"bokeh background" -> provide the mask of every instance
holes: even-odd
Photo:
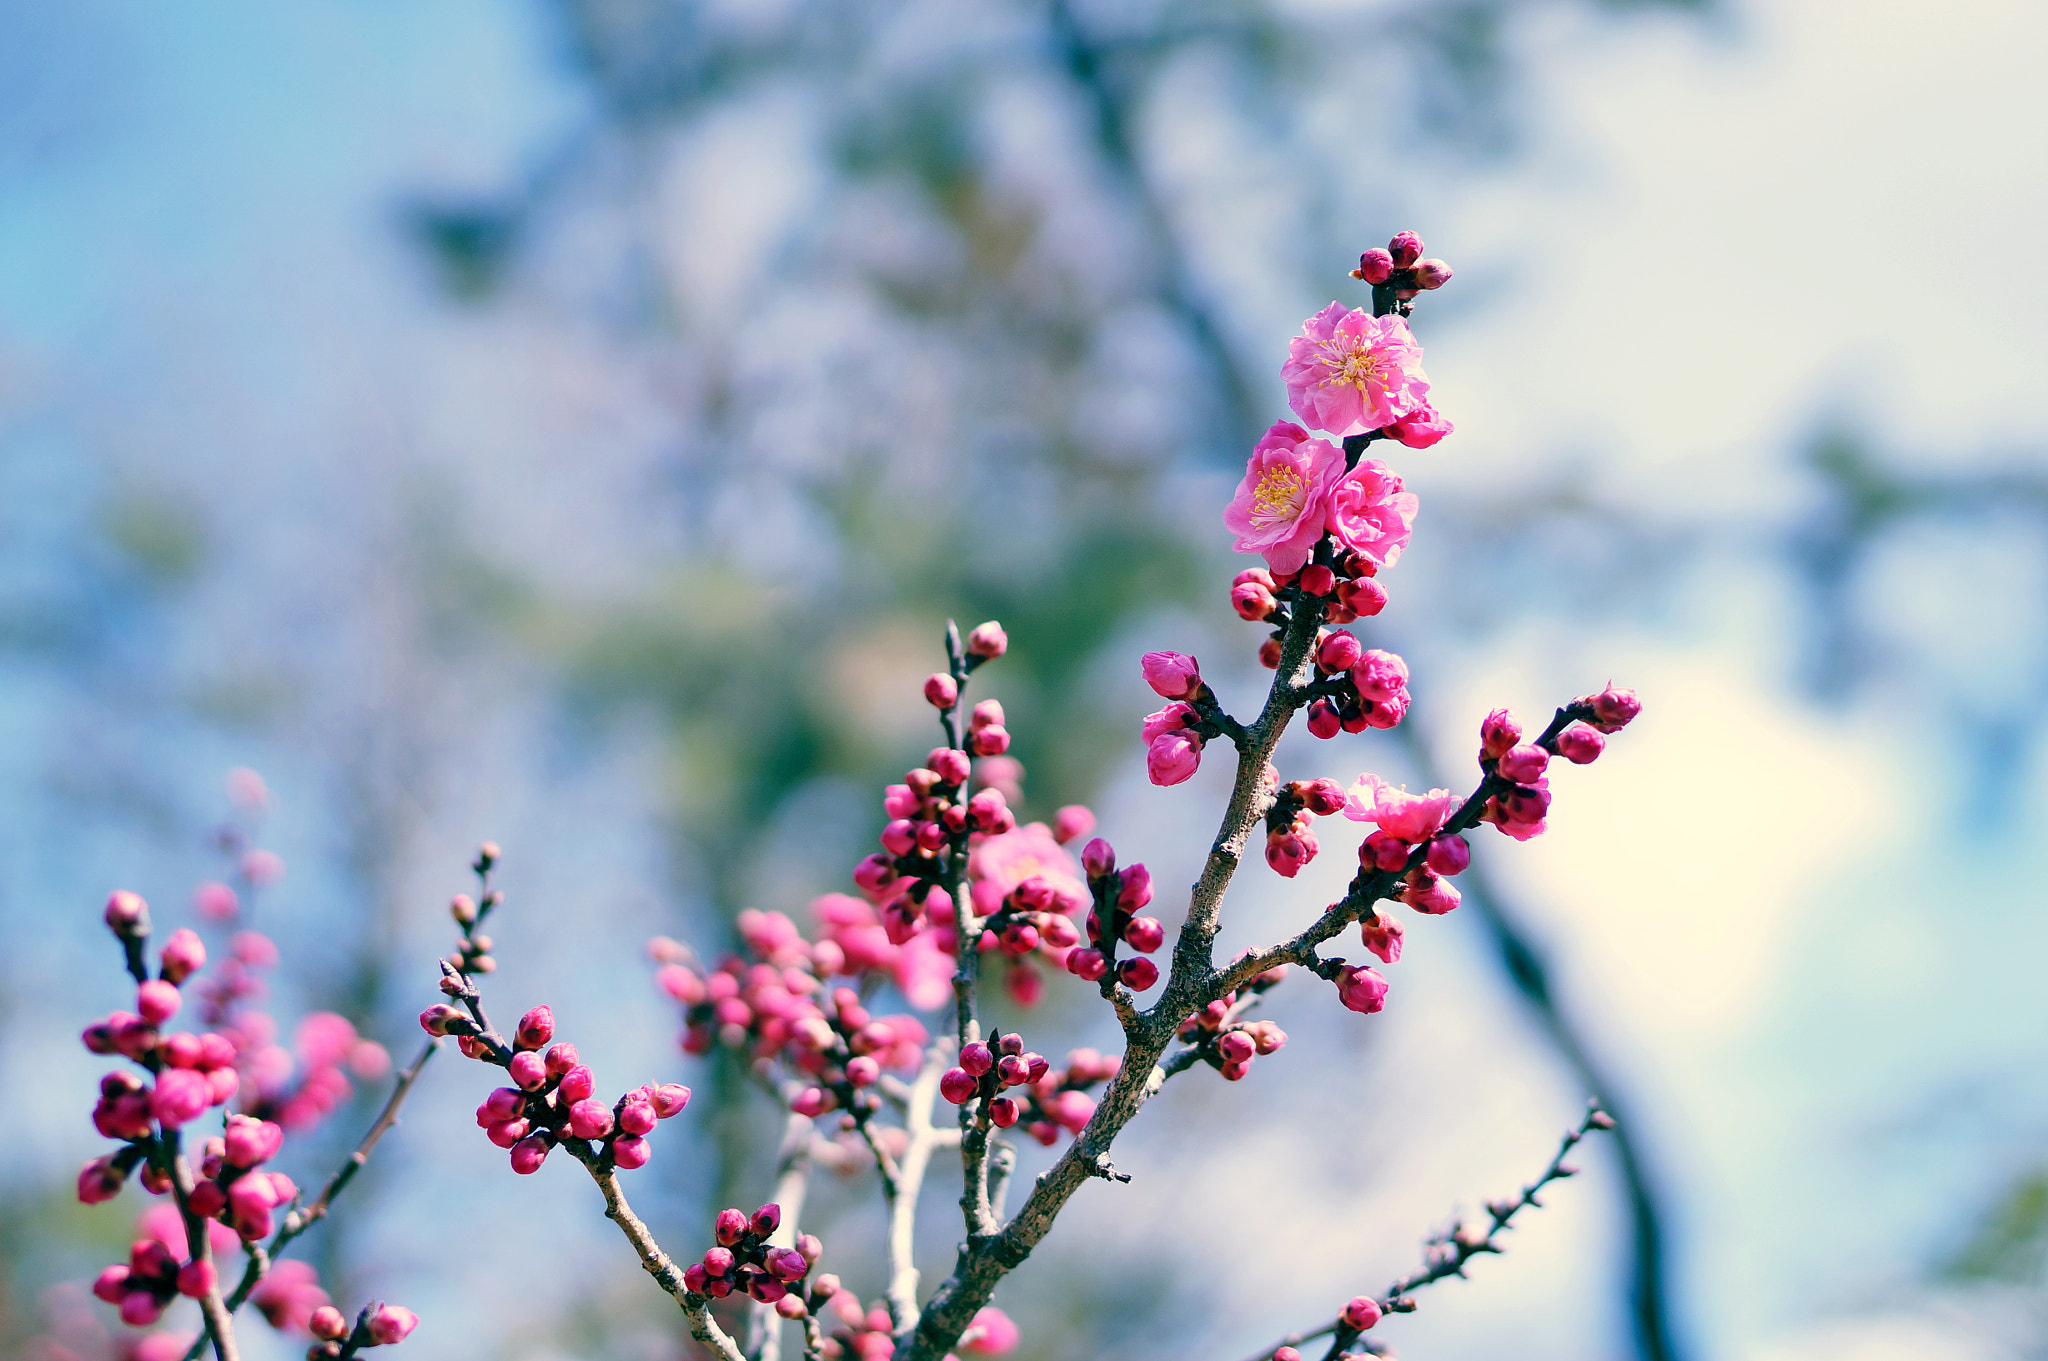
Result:
[[[1424,509],[1376,635],[1408,655],[1419,699],[1404,733],[1284,748],[1285,773],[1467,782],[1475,721],[1497,703],[1531,714],[1612,678],[1642,692],[1647,713],[1593,768],[1564,775],[1550,835],[1524,848],[1486,839],[1470,910],[1416,926],[1386,1014],[1359,1019],[1304,983],[1272,998],[1292,1045],[1239,1086],[1181,1078],[1128,1137],[1129,1188],[1091,1187],[1004,1295],[1032,1357],[1242,1357],[1410,1266],[1423,1234],[1526,1179],[1597,1083],[1627,1114],[1632,1168],[1608,1145],[1492,1258],[1385,1331],[1408,1358],[1939,1361],[2048,1355],[2048,1097],[2039,712],[2048,686],[2048,271],[2042,263],[2045,11],[2017,0],[1510,0],[941,3],[821,0],[314,0],[174,6],[0,3],[0,1079],[0,1349],[15,1355],[126,1241],[133,1200],[89,1212],[71,1201],[97,1063],[74,1035],[126,996],[97,904],[126,884],[180,925],[193,884],[219,875],[224,771],[255,766],[275,794],[259,836],[290,868],[255,910],[285,951],[278,1012],[334,1006],[404,1053],[475,841],[504,843],[500,1008],[548,999],[608,1084],[682,1077],[701,1099],[638,1182],[657,1231],[686,1251],[718,1204],[763,1194],[773,1116],[729,1066],[683,1059],[639,947],[657,931],[719,947],[733,913],[838,890],[879,824],[876,792],[932,740],[917,690],[947,617],[1003,620],[1014,651],[984,676],[1009,709],[1032,815],[1087,800],[1124,853],[1176,883],[1193,875],[1223,796],[1221,761],[1169,792],[1143,782],[1139,650],[1192,650],[1241,711],[1264,682],[1224,593],[1235,563],[1217,518],[1252,434],[1285,411],[1277,367],[1302,315],[1339,296],[1359,249],[1413,226],[1459,273],[1416,317],[1453,440],[1399,460]],[[408,1356],[679,1357],[681,1333],[572,1168],[515,1182],[469,1120],[487,1078],[445,1059],[309,1252],[339,1295],[400,1299],[424,1316]],[[1226,945],[1274,935],[1339,891],[1347,846],[1292,884],[1249,870],[1229,912]],[[872,1184],[825,1186],[811,1210],[850,1286],[877,1289]],[[1100,1006],[1057,978],[1028,1031],[1049,1053],[1109,1035]],[[368,1095],[285,1167],[312,1182],[371,1112]],[[940,1184],[925,1239],[927,1281],[943,1276],[957,1231]],[[253,1326],[252,1356],[298,1352]]]

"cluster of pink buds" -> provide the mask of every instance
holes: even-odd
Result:
[[[1166,787],[1189,780],[1199,767],[1204,743],[1229,730],[1215,697],[1201,676],[1196,658],[1175,652],[1152,652],[1144,655],[1141,662],[1144,678],[1157,694],[1170,701],[1164,708],[1145,717],[1142,731],[1147,747],[1147,773],[1152,783]]]
[[[701,1261],[684,1268],[684,1283],[690,1292],[712,1298],[722,1298],[737,1291],[761,1303],[773,1305],[784,1318],[802,1318],[808,1310],[800,1286],[824,1250],[815,1235],[799,1235],[792,1247],[773,1246],[768,1241],[781,1224],[781,1207],[773,1203],[761,1206],[751,1217],[735,1207],[720,1210],[715,1222],[716,1245],[706,1251]]]
[[[571,1042],[553,1043],[556,1020],[550,1007],[541,1004],[524,1013],[516,1028],[507,1068],[514,1085],[494,1090],[477,1109],[476,1121],[495,1145],[508,1150],[513,1171],[525,1176],[537,1171],[555,1145],[571,1138],[592,1146],[604,1165],[630,1171],[645,1165],[652,1155],[647,1136],[659,1121],[680,1113],[690,1101],[690,1089],[680,1084],[642,1085],[608,1104],[595,1097],[594,1077]],[[431,1034],[459,1034],[474,1029],[451,1007],[441,1005],[422,1013],[421,1024]]]
[[[1266,858],[1268,865],[1283,877],[1292,878],[1315,857],[1319,848],[1312,829],[1313,818],[1343,811],[1347,803],[1345,790],[1333,780],[1317,779],[1308,782],[1296,781],[1279,787],[1266,814],[1267,835]]]
[[[1099,836],[1083,847],[1082,864],[1095,905],[1086,919],[1089,947],[1073,951],[1066,960],[1068,970],[1086,981],[1099,982],[1111,975],[1135,991],[1144,992],[1156,984],[1160,976],[1158,966],[1147,956],[1157,951],[1164,942],[1164,926],[1154,917],[1138,915],[1153,899],[1153,883],[1149,871],[1141,862],[1118,870],[1114,849]],[[1140,955],[1118,961],[1116,955],[1119,941],[1138,951]]]
[[[93,1283],[92,1292],[99,1299],[117,1307],[123,1322],[135,1327],[147,1327],[157,1321],[172,1301],[180,1295],[197,1298],[214,1288],[216,1277],[211,1262],[197,1261],[181,1264],[164,1244],[152,1238],[135,1241],[127,1263],[108,1266]]]
[[[1315,698],[1310,702],[1307,727],[1314,736],[1327,739],[1339,733],[1394,728],[1405,716],[1410,703],[1407,666],[1401,657],[1385,650],[1363,648],[1349,631],[1338,629],[1322,633],[1314,656],[1319,678],[1309,688]]]
[[[872,1017],[854,989],[842,986],[832,991],[829,1011],[795,1026],[795,1045],[785,1055],[797,1070],[817,1080],[801,1090],[791,1105],[798,1113],[815,1117],[835,1109],[844,1109],[857,1121],[863,1122],[879,1110],[882,1102],[872,1089],[885,1069],[914,1073],[929,1035],[922,1023],[910,1015]]]
[[[1005,725],[1005,713],[999,700],[989,699],[977,703],[970,712],[968,746],[973,755],[980,757],[996,757],[1008,752],[1010,737]],[[959,698],[958,684],[951,675],[941,672],[930,676],[924,684],[924,697],[936,708],[945,711],[955,708]]]
[[[1491,712],[1481,725],[1480,767],[1501,787],[1491,794],[1480,817],[1516,840],[1527,840],[1544,832],[1551,799],[1547,768],[1553,754],[1580,766],[1595,761],[1605,748],[1606,736],[1622,729],[1640,713],[1641,704],[1633,691],[1611,687],[1597,694],[1578,697],[1561,712],[1568,723],[1539,743],[1524,742],[1522,725],[1505,709]]]
[[[1238,1081],[1247,1075],[1256,1057],[1274,1054],[1287,1043],[1286,1033],[1270,1020],[1244,1021],[1240,1016],[1252,1000],[1284,979],[1289,967],[1283,963],[1257,976],[1246,987],[1242,995],[1234,993],[1212,1002],[1180,1025],[1177,1037],[1193,1049],[1194,1059],[1215,1068],[1228,1081]]]
[[[1421,258],[1424,245],[1417,232],[1404,231],[1392,238],[1385,249],[1373,248],[1362,253],[1358,267],[1350,276],[1375,286],[1391,288],[1400,301],[1412,300],[1420,291],[1439,289],[1453,277],[1453,270],[1441,260]]]
[[[1020,1099],[1006,1094],[1010,1089],[1024,1087],[1047,1077],[1051,1067],[1043,1055],[1025,1049],[1020,1033],[995,1036],[994,1044],[975,1042],[962,1046],[958,1065],[945,1071],[939,1083],[940,1096],[957,1106],[981,1099],[983,1120],[1005,1129],[1017,1124],[1026,1109]]]
[[[927,913],[937,922],[950,922],[954,904],[943,883],[950,863],[940,853],[964,847],[970,829],[996,833],[1016,826],[1002,793],[989,788],[963,798],[972,769],[969,754],[953,747],[933,748],[924,766],[907,771],[903,784],[889,786],[884,801],[889,818],[880,835],[883,852],[868,856],[855,868],[854,881],[878,907],[891,942],[901,944],[922,929]]]
[[[1116,1076],[1122,1059],[1087,1048],[1070,1051],[1064,1069],[1053,1069],[1042,1055],[1026,1050],[1020,1034],[997,1035],[992,1043],[974,1042],[962,1048],[959,1064],[941,1076],[940,1094],[956,1106],[982,1099],[985,1122],[1004,1128],[1020,1125],[1038,1142],[1049,1147],[1056,1142],[1060,1129],[1077,1135],[1094,1113],[1096,1103],[1087,1090]]]
[[[410,1310],[400,1306],[377,1303],[364,1307],[352,1326],[340,1310],[327,1303],[314,1310],[307,1322],[307,1329],[318,1340],[306,1353],[307,1361],[345,1361],[364,1348],[401,1343],[417,1327],[418,1317]]]
[[[278,1154],[286,1131],[275,1122],[238,1114],[227,1117],[224,1135],[207,1139],[202,1152],[201,1177],[188,1199],[193,1210],[204,1218],[222,1218],[245,1242],[268,1238],[273,1227],[272,1212],[293,1202],[299,1189],[284,1173],[259,1171],[260,1166]]]

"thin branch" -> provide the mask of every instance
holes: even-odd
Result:
[[[780,1223],[768,1241],[772,1246],[786,1248],[795,1244],[808,1187],[814,1120],[792,1110],[786,1117],[778,1156],[776,1185],[772,1200],[781,1210]],[[747,1352],[755,1361],[780,1361],[781,1337],[779,1318],[773,1306],[756,1302],[749,1310]]]
[[[952,1135],[954,1131],[936,1131],[930,1118],[939,1083],[953,1053],[951,1042],[943,1038],[933,1045],[907,1098],[906,1129],[909,1137],[899,1175],[896,1194],[890,1203],[888,1236],[890,1272],[886,1295],[894,1328],[899,1334],[917,1326],[919,1275],[915,1265],[914,1242],[917,1204],[933,1150],[940,1143],[939,1134]]]
[[[189,1165],[180,1150],[180,1132],[176,1126],[167,1126],[158,1134],[158,1146],[167,1163],[176,1202],[187,1238],[187,1255],[191,1262],[212,1262],[209,1221],[192,1210],[190,1198],[196,1184]],[[194,1345],[200,1348],[210,1337],[216,1361],[238,1361],[239,1356],[230,1312],[223,1299],[216,1279],[199,1301],[206,1329]]]
[[[707,1313],[708,1300],[686,1289],[681,1272],[630,1207],[618,1185],[616,1171],[603,1165],[601,1155],[582,1140],[564,1139],[560,1145],[586,1167],[606,1200],[606,1217],[616,1223],[634,1248],[643,1266],[662,1289],[676,1300],[687,1320],[693,1337],[722,1361],[747,1361],[741,1349]]]

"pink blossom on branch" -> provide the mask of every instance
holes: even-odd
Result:
[[[1239,552],[1263,554],[1274,573],[1293,573],[1302,570],[1323,530],[1330,487],[1344,470],[1344,454],[1326,441],[1314,438],[1300,426],[1284,422],[1273,425],[1254,448],[1244,477],[1223,516],[1225,527],[1238,536],[1233,546]]]
[[[1406,492],[1401,478],[1380,460],[1366,459],[1337,479],[1331,489],[1325,523],[1339,547],[1357,552],[1379,568],[1392,567],[1409,542],[1420,500],[1412,493]]]
[[[1395,423],[1425,408],[1429,384],[1421,368],[1422,351],[1403,319],[1393,315],[1379,317],[1334,302],[1305,322],[1301,334],[1290,341],[1290,356],[1281,370],[1288,388],[1290,408],[1309,426],[1340,437],[1366,433]]]

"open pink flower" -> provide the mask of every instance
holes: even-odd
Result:
[[[1343,453],[1327,442],[1313,437],[1300,426],[1283,422],[1273,425],[1255,448],[1234,499],[1224,512],[1224,526],[1238,536],[1233,546],[1239,552],[1262,553],[1274,572],[1289,573],[1301,570],[1323,531],[1328,489],[1344,467]]]
[[[1402,479],[1380,460],[1365,459],[1333,483],[1325,523],[1339,545],[1357,552],[1383,567],[1392,566],[1409,542],[1420,500],[1404,490]]]
[[[1351,820],[1376,822],[1384,832],[1412,845],[1425,842],[1443,826],[1456,807],[1457,799],[1446,789],[1432,789],[1426,794],[1416,795],[1386,783],[1368,772],[1361,775],[1348,792],[1344,815]]]
[[[984,838],[969,853],[969,877],[973,880],[972,895],[976,911],[983,916],[994,914],[1004,897],[1030,876],[1040,876],[1061,896],[1084,905],[1090,896],[1072,856],[1062,847],[1046,823],[1032,822],[1007,833]]]
[[[1421,369],[1421,349],[1403,320],[1396,316],[1373,317],[1362,309],[1346,310],[1335,301],[1305,322],[1302,333],[1290,341],[1290,357],[1282,368],[1293,412],[1310,426],[1340,437],[1369,432],[1398,422],[1425,407],[1429,384]]]

